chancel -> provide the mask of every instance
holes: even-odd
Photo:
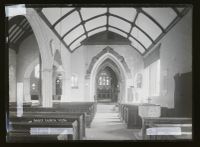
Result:
[[[7,131],[6,136],[7,142],[60,142],[72,140],[175,140],[192,140],[192,7],[188,5],[178,5],[162,7],[157,6],[139,7],[130,6],[122,7],[105,5],[100,7],[89,7],[62,5],[34,5],[28,4],[26,5],[6,5],[6,16],[8,44],[9,56],[9,97],[7,101],[9,105],[7,116]]]

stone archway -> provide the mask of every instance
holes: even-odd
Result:
[[[124,83],[123,82],[123,78],[117,66],[112,60],[108,58],[100,65],[97,71],[95,89],[95,95],[96,101],[101,102],[115,103],[120,101],[121,100],[122,92],[124,91],[123,88]],[[106,74],[106,78],[105,75],[102,77],[102,73]],[[102,79],[103,78],[105,79]]]
[[[121,82],[122,80],[122,85],[123,89],[121,89],[122,93],[121,96],[123,101],[125,102],[127,99],[127,95],[128,79],[132,78],[131,77],[131,73],[130,70],[127,65],[124,58],[111,48],[109,46],[105,48],[92,59],[89,67],[87,71],[86,77],[85,77],[89,84],[89,90],[90,96],[89,94],[90,100],[90,101],[94,101],[95,97],[95,88],[96,76],[98,72],[99,67],[108,59],[112,61],[120,72]]]
[[[52,98],[51,100],[52,94],[52,72],[53,58],[50,47],[49,43],[50,41],[47,28],[45,24],[34,9],[32,8],[27,8],[26,10],[26,14],[25,16],[31,26],[31,27],[36,38],[38,44],[41,57],[41,61],[42,65],[41,67],[42,89],[41,96],[42,94],[42,107],[52,107]]]
[[[31,101],[30,88],[30,80],[31,74],[34,69],[34,68],[38,63],[39,65],[39,60],[38,58],[36,59],[30,64],[29,65],[26,69],[24,76],[23,85],[23,87],[24,91],[23,89],[24,95],[23,93],[24,97],[24,102],[29,102]]]

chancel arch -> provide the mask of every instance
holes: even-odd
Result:
[[[108,102],[115,103],[121,100],[122,100],[123,87],[122,86],[124,83],[124,81],[119,69],[118,69],[117,65],[110,59],[108,58],[99,66],[96,77],[95,93],[95,97],[97,102]]]
[[[121,95],[122,101],[126,101],[127,99],[127,95],[128,79],[132,78],[131,77],[131,74],[129,69],[123,57],[121,56],[113,49],[109,47],[105,47],[98,55],[93,58],[87,71],[86,79],[89,79],[90,87],[90,100],[93,101],[95,100],[96,93],[95,87],[96,81],[96,77],[99,71],[100,68],[101,70],[101,67],[106,60],[110,62],[110,66],[116,71],[116,70],[120,71],[120,78],[122,83],[120,87],[121,87],[120,91],[122,91]],[[113,68],[114,67],[118,67],[117,68]],[[111,62],[109,61],[113,61]]]

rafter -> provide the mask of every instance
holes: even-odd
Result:
[[[80,23],[78,24],[72,28],[62,36],[62,40],[63,39],[72,31],[80,25],[83,23]],[[105,13],[103,14],[97,15],[93,17],[86,20],[85,19],[85,23],[91,20],[105,15]]]
[[[170,24],[165,30],[158,21],[157,21],[149,14],[140,7],[134,7],[137,11],[137,12],[133,21],[130,21],[125,18],[118,15],[109,13],[109,9],[107,6],[107,10],[106,12],[92,17],[84,21],[81,13],[80,8],[75,8],[69,12],[64,15],[60,18],[52,25],[50,23],[47,19],[41,11],[41,13],[43,16],[47,21],[50,27],[56,35],[65,45],[71,52],[75,51],[78,47],[73,50],[74,51],[70,50],[70,46],[81,37],[85,34],[88,39],[88,33],[100,28],[106,27],[107,32],[108,31],[108,27],[114,28],[126,34],[128,39],[129,37],[133,38],[136,41],[145,49],[145,53],[149,50],[166,34],[178,21],[184,15],[185,11],[179,12],[177,8],[175,7],[171,7],[173,10],[177,15],[177,16]],[[61,37],[55,29],[55,26],[59,23],[66,17],[76,11],[77,11],[80,17],[81,22],[69,30],[62,36]],[[162,32],[155,40],[145,31],[138,25],[136,25],[136,22],[140,13],[144,15],[148,18],[158,27],[162,30]],[[112,16],[124,21],[130,24],[131,26],[131,27],[128,33],[121,29],[117,27],[109,25],[109,17]],[[151,41],[151,44],[147,49],[138,39],[131,35],[131,33],[134,27],[135,27],[139,30]],[[106,24],[92,29],[93,30],[87,31],[86,28],[85,24],[89,21],[90,21],[103,16],[106,16]],[[79,26],[82,25],[84,30],[84,33],[75,38],[68,46],[64,40],[65,37],[71,32]]]
[[[168,32],[172,29],[175,24],[177,24],[177,22],[179,22],[183,16],[187,14],[187,13],[190,9],[191,8],[186,8],[180,13],[179,17],[177,16],[168,26],[163,33],[160,34],[155,40],[155,44],[157,44],[166,34]],[[147,50],[149,50],[142,55],[144,55],[148,53],[154,46],[153,44],[149,46]]]
[[[128,34],[127,39],[129,37],[131,33],[133,28],[135,25],[136,20],[139,14],[139,11],[136,9],[137,12],[133,21],[131,25],[131,28]]]
[[[87,31],[85,25],[85,23],[82,17],[82,15],[80,11],[81,8],[77,10],[79,14],[81,21],[83,27],[86,35],[87,38],[88,36]]]
[[[53,32],[63,44],[68,50],[69,51],[71,52],[71,50],[70,50],[68,45],[63,41],[61,37],[55,30],[56,29],[53,29],[51,24],[50,23],[47,19],[42,12],[35,11],[38,13],[38,14],[44,21],[47,25]]]
[[[87,34],[85,33],[82,34],[73,40],[69,45],[69,47],[76,41],[83,36]]]
[[[135,8],[139,10],[137,11],[139,11],[145,15],[159,27],[162,31],[163,33],[165,31],[163,27],[150,15],[143,10],[142,8]]]
[[[146,47],[137,39],[131,35],[129,36],[131,37],[136,41],[146,50]],[[128,35],[127,32],[124,31],[116,27],[108,25],[110,26],[108,27],[111,27],[116,29],[126,34],[127,35]]]
[[[60,22],[66,17],[75,11],[77,10],[75,9],[72,10],[64,15],[55,22],[52,26],[54,29],[56,25]]]
[[[97,29],[102,28],[107,26],[108,25],[103,25],[92,29],[89,31],[87,32],[89,33]]]
[[[143,29],[142,29],[134,23],[134,27],[138,28],[141,32],[142,32],[153,42],[152,36],[151,38]],[[122,17],[117,15],[111,14],[113,17],[116,17],[122,20],[123,20],[128,23],[132,25],[133,23],[133,22],[130,21],[124,18],[122,18]],[[133,20],[135,21],[138,19]],[[139,16],[139,11],[138,14]]]
[[[76,25],[64,34],[61,38],[63,40],[68,34],[81,25],[83,24],[81,23],[80,23]]]
[[[155,44],[153,38],[151,36],[138,26],[137,25],[133,26],[135,27],[141,31],[143,33],[150,39],[153,44]]]
[[[85,33],[82,34],[73,40],[69,45],[70,46],[76,41],[83,36],[87,34]],[[101,26],[100,26],[93,29],[87,32],[88,33],[100,28],[107,26],[105,25]]]
[[[10,38],[11,41],[13,38],[18,32],[19,31],[21,30],[24,31],[21,26],[22,26],[27,22],[25,21],[24,23],[20,25],[19,24],[15,24],[19,27],[17,28],[16,28],[14,33]],[[11,35],[13,31],[11,31],[10,33]]]
[[[106,29],[108,32],[109,19],[109,8],[107,8],[106,18],[107,16],[106,25]]]

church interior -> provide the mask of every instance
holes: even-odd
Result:
[[[7,133],[6,138],[7,142],[60,142],[74,140],[192,140],[192,7],[187,5],[178,5],[162,7],[132,6],[125,7],[109,6],[90,7],[63,5],[35,5],[27,4],[20,7],[13,5],[8,6],[9,14],[6,18],[7,46],[9,53],[9,97],[6,127]]]

